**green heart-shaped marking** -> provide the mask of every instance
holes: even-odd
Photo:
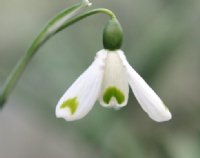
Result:
[[[72,115],[73,114],[76,112],[79,102],[78,104],[77,97],[73,97],[75,98],[70,98],[64,102],[63,103],[60,108],[63,109],[68,107],[70,110]]]
[[[108,104],[109,104],[109,103],[113,96],[114,97],[115,97],[117,102],[119,103],[117,104],[122,104],[125,100],[125,96],[124,95],[120,90],[115,87],[109,87],[109,89],[108,87],[104,93],[103,97],[103,101]]]

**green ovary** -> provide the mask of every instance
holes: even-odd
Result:
[[[77,97],[73,97],[75,98],[71,98],[69,99],[64,102],[63,103],[60,108],[62,109],[67,108],[69,108],[71,112],[71,114],[74,114],[76,112],[79,102],[78,104]]]
[[[107,88],[103,96],[103,101],[108,104],[109,104],[109,103],[113,96],[114,98],[115,96],[115,98],[118,103],[118,104],[122,104],[125,100],[125,96],[124,95],[120,90],[115,87],[110,87],[108,88]]]

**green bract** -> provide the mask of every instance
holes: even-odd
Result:
[[[116,18],[114,18],[110,20],[109,21],[105,28],[104,27],[103,38],[103,44],[105,49],[112,50],[120,49],[120,48],[122,44],[123,37],[123,33],[122,28],[120,24]]]

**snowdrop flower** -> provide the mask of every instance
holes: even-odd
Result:
[[[80,119],[84,117],[92,108],[98,99],[100,103],[103,107],[119,109],[127,105],[129,92],[129,84],[136,98],[144,111],[148,114],[150,118],[158,122],[167,121],[171,119],[171,114],[168,109],[156,93],[149,86],[137,72],[131,67],[126,58],[123,51],[120,49],[122,41],[122,31],[121,27],[119,23],[116,19],[112,19],[105,28],[103,38],[104,49],[97,52],[96,56],[93,62],[89,67],[71,86],[64,94],[61,98],[57,104],[56,109],[56,116],[59,118],[63,118],[67,121],[71,121]]]

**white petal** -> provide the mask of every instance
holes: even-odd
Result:
[[[102,87],[99,100],[100,100],[100,104],[105,107],[111,107],[117,109],[118,109],[126,105],[128,100],[128,96],[129,90],[127,77],[125,73],[124,66],[123,68],[122,62],[119,56],[116,51],[109,51],[107,55],[105,69],[104,76],[103,80]]]
[[[170,120],[172,116],[168,109],[164,104],[159,97],[137,72],[130,66],[123,52],[119,50],[119,54],[121,58],[126,69],[128,80],[134,94],[136,98],[145,112],[149,115],[149,117],[158,122],[166,121]]]
[[[67,121],[71,121],[80,119],[86,115],[91,109],[95,103],[98,97],[101,87],[103,76],[104,71],[105,61],[107,54],[104,50],[102,50],[97,53],[97,55],[95,59],[88,69],[77,79],[65,93],[59,101],[56,107],[56,116],[60,118],[64,118]]]

